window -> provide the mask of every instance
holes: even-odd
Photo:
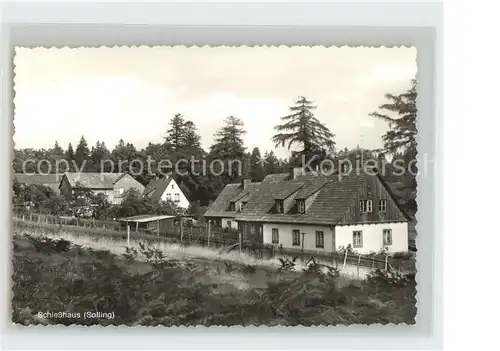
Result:
[[[383,232],[383,246],[392,245],[392,230],[390,229],[384,229]]]
[[[230,204],[230,211],[235,211],[235,204],[236,203],[232,202]]]
[[[279,242],[279,229],[277,228],[272,228],[272,243],[274,244],[278,244]]]
[[[305,201],[303,200],[298,200],[298,212],[300,213],[304,213],[305,211]]]
[[[295,246],[299,246],[300,244],[300,231],[298,230],[293,230],[292,233],[292,245]]]
[[[316,248],[324,248],[324,232],[322,231],[316,231]]]
[[[227,221],[227,228],[231,228],[232,226],[232,225],[231,221]]]
[[[360,212],[363,213],[372,212],[372,200],[360,200]]]
[[[167,201],[171,201],[172,200],[172,196],[169,192],[167,195]]]
[[[116,188],[115,190],[114,188],[114,193],[116,196],[120,196],[123,195],[124,191],[124,188]]]
[[[239,210],[240,212],[243,211],[246,204],[246,202],[241,202],[239,206]]]
[[[387,200],[383,199],[381,200],[379,200],[378,207],[379,212],[387,212]]]
[[[353,247],[356,248],[360,248],[363,246],[362,239],[362,231],[353,231]]]
[[[172,189],[174,189],[174,184],[172,184]]]
[[[175,195],[175,202],[180,202],[180,195],[181,194],[177,193]]]
[[[276,200],[276,212],[279,213],[283,213],[284,211],[283,200]]]
[[[255,235],[255,226],[251,224],[249,225],[250,227],[250,235]]]

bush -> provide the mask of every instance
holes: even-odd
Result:
[[[347,283],[341,286],[337,271],[333,269],[324,274],[316,261],[310,260],[304,272],[294,272],[296,259],[282,259],[280,270],[287,274],[278,274],[269,268],[263,276],[261,268],[231,263],[224,264],[225,270],[214,273],[220,262],[203,260],[193,263],[180,262],[166,259],[160,250],[141,244],[138,250],[128,248],[122,256],[116,256],[108,252],[63,244],[37,236],[25,236],[33,245],[14,244],[12,318],[15,323],[28,324],[139,325],[153,326],[196,325],[295,325],[387,323],[413,323],[416,312],[414,275],[405,275],[376,271],[364,281]],[[110,319],[98,316],[94,318],[71,318],[59,319],[55,317],[38,318],[38,311],[49,311],[82,314],[86,311],[114,312],[114,318]],[[248,287],[230,286],[234,280],[245,282]],[[14,236],[14,242],[20,241],[23,237]]]

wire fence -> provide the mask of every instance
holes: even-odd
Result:
[[[229,252],[234,250],[247,253],[257,258],[268,259],[277,256],[293,258],[297,257],[303,261],[307,261],[312,257],[319,262],[335,267],[340,267],[348,265],[376,269],[399,271],[412,271],[416,265],[412,257],[394,257],[382,254],[363,255],[348,251],[337,251],[325,253],[309,250],[286,248],[277,245],[252,242],[243,242],[240,249],[239,244],[239,237],[237,232],[214,228],[210,228],[210,236],[206,226],[192,227],[177,226],[174,231],[160,234],[139,228],[127,228],[126,224],[118,221],[87,219],[34,213],[26,214],[19,214],[15,213],[13,217],[13,223],[15,227],[47,232],[56,234],[62,231],[98,238],[107,238],[126,241],[137,240],[151,243],[164,242],[186,246],[199,246],[203,248],[223,249]]]

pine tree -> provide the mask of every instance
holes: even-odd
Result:
[[[262,158],[261,155],[260,151],[258,147],[255,147],[252,152],[250,158],[250,169],[249,174],[250,178],[254,181],[258,181],[259,182],[263,180],[265,176],[265,171],[264,167],[267,162],[267,160]]]
[[[200,140],[201,138],[198,133],[196,125],[191,121],[186,121],[184,125],[184,133],[185,133],[182,147],[189,149],[200,149],[201,145]]]
[[[209,155],[212,160],[221,160],[224,165],[223,177],[219,179],[219,184],[214,185],[217,190],[229,182],[235,181],[245,175],[248,171],[247,164],[247,159],[245,153],[245,148],[243,144],[243,136],[246,132],[243,128],[244,124],[238,117],[230,116],[224,120],[225,125],[214,134],[215,142],[211,147],[210,155]],[[216,173],[220,173],[220,169],[214,169]]]
[[[292,154],[296,161],[301,161],[302,156],[306,156],[306,162],[311,158],[316,156],[318,161],[324,158],[327,154],[332,152],[335,145],[334,139],[334,134],[315,117],[312,111],[317,108],[312,102],[303,97],[299,97],[294,106],[289,107],[291,114],[280,118],[285,123],[274,127],[278,134],[274,135],[272,139],[276,146],[280,145],[284,147],[287,143],[288,150],[294,145],[301,145],[302,149]],[[318,162],[312,162],[313,165]]]
[[[88,160],[90,151],[89,150],[86,139],[82,136],[74,154],[74,159],[79,166],[80,168],[83,163],[83,162]]]
[[[215,133],[215,144],[211,146],[211,152],[221,159],[239,159],[243,158],[245,152],[245,148],[243,145],[243,136],[246,132],[243,128],[244,124],[242,120],[234,116],[230,116],[225,119],[225,125]]]
[[[412,157],[416,157],[416,137],[417,133],[416,122],[417,113],[416,100],[417,96],[416,87],[416,80],[412,80],[410,89],[404,93],[397,96],[389,93],[384,96],[391,101],[378,108],[387,112],[384,114],[376,112],[369,114],[372,116],[384,120],[389,124],[390,130],[383,136],[384,148],[387,152],[394,155],[399,152],[412,155]],[[397,116],[392,117],[387,114],[388,112],[397,114]]]
[[[399,200],[409,214],[413,214],[417,212],[416,193],[416,175],[418,170],[416,165],[417,147],[416,139],[417,131],[416,125],[417,111],[416,101],[417,97],[416,86],[416,80],[412,80],[410,89],[400,95],[386,94],[385,96],[390,102],[380,106],[379,109],[384,111],[384,113],[375,112],[370,115],[376,118],[384,120],[388,123],[390,128],[382,137],[384,144],[384,152],[393,156],[393,165],[397,161],[404,163],[405,172],[401,176],[396,188],[396,192],[401,195]]]
[[[171,120],[169,124],[171,126],[169,130],[167,130],[167,135],[165,138],[166,143],[170,144],[174,149],[181,148],[185,140],[186,132],[186,123],[184,119],[181,114],[176,114]]]
[[[97,172],[104,171],[109,171],[109,169],[107,170],[101,170],[100,167],[102,161],[109,158],[110,157],[110,153],[106,146],[104,142],[97,141],[95,147],[92,147],[91,153],[90,154],[90,158],[92,162],[92,170]],[[108,165],[106,164],[106,166],[110,166]]]
[[[54,147],[51,151],[52,155],[56,156],[60,156],[64,155],[64,151],[59,145],[57,141],[55,141]]]
[[[71,143],[69,143],[67,150],[65,154],[67,159],[69,160],[73,160],[74,158],[74,151]]]

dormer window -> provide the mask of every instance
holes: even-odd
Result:
[[[360,200],[360,211],[361,213],[365,213],[372,212],[372,200]]]
[[[379,199],[378,208],[379,212],[385,212],[383,213],[387,212],[387,200],[385,199],[381,199],[380,201]]]
[[[246,204],[246,202],[241,202],[239,205],[239,210],[240,212],[243,211],[244,208]]]
[[[235,211],[236,210],[235,203],[236,202],[231,202],[230,205],[230,211]]]
[[[283,200],[276,200],[276,212],[279,213],[283,213],[284,211],[284,207]]]
[[[305,213],[305,201],[303,200],[298,200],[297,202],[298,208],[298,212],[301,213]]]

